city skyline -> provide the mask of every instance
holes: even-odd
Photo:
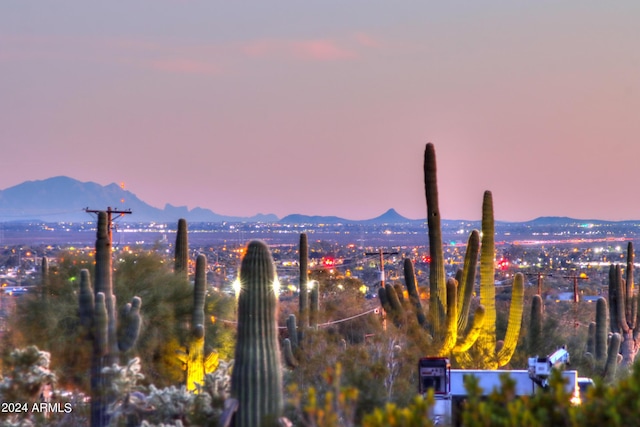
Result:
[[[436,147],[441,215],[448,219],[480,219],[483,191],[492,190],[496,220],[524,221],[543,216],[617,220],[640,219],[640,203],[633,196],[635,163],[640,157],[640,95],[639,4],[628,0],[609,5],[595,2],[489,2],[454,5],[410,1],[402,4],[355,1],[347,8],[338,2],[237,5],[219,2],[161,0],[100,4],[63,0],[55,3],[11,2],[0,4],[0,135],[4,161],[0,173],[0,188],[61,175],[105,185],[119,183],[149,204],[200,207],[229,216],[251,216],[259,213],[329,215],[357,220],[376,217],[391,208],[409,219],[426,217],[422,169],[424,146],[431,141]]]

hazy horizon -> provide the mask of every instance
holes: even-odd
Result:
[[[489,2],[452,4],[411,1],[398,4],[379,1],[328,2],[231,4],[219,1],[142,0],[98,4],[67,0],[50,3],[28,1],[0,3],[0,135],[5,161],[0,172],[0,188],[60,175],[104,185],[121,183],[148,204],[161,208],[166,204],[209,209],[221,215],[252,216],[258,213],[330,215],[356,220],[377,217],[390,208],[412,220],[426,217],[421,161],[427,141],[436,147],[441,216],[448,219],[480,219],[483,191],[492,190],[497,221],[526,221],[542,216],[563,216],[581,219],[630,220],[640,217],[640,200],[633,197],[636,163],[640,156],[640,49],[639,3],[627,0],[609,4],[598,2]]]

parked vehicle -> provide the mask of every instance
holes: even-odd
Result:
[[[481,370],[451,369],[449,358],[442,357],[424,357],[419,360],[419,391],[422,395],[433,389],[435,404],[430,415],[433,422],[438,425],[460,425],[459,414],[461,406],[468,396],[464,383],[466,377],[470,375],[476,377],[483,396],[487,396],[493,391],[501,387],[501,376],[508,376],[515,384],[515,396],[521,396],[532,395],[540,389],[545,389],[549,387],[548,380],[554,370],[561,370],[567,392],[572,393],[572,402],[578,405],[581,401],[581,392],[593,383],[590,378],[579,377],[576,370],[563,370],[569,360],[569,354],[564,347],[546,357],[533,357],[529,359],[529,370]]]

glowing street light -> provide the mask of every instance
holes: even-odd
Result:
[[[241,284],[240,279],[241,278],[237,277],[232,284],[232,288],[234,291],[236,299],[237,297],[238,299],[240,291],[241,289]]]
[[[280,293],[280,289],[281,285],[279,279],[277,275],[276,274],[273,283],[273,287],[275,295],[278,296]]]

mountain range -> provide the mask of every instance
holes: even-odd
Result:
[[[363,224],[367,225],[384,224],[424,224],[427,219],[408,219],[397,213],[394,209],[390,209],[378,217],[365,220],[353,220],[332,216],[316,216],[293,214],[280,218],[273,214],[259,214],[249,217],[225,216],[200,207],[189,209],[185,206],[174,206],[167,203],[163,209],[154,207],[139,199],[136,195],[114,183],[105,186],[92,182],[84,182],[65,176],[58,176],[42,180],[28,181],[0,191],[0,222],[38,221],[43,222],[85,222],[95,220],[93,214],[86,212],[86,208],[105,210],[109,207],[113,209],[131,210],[134,215],[123,215],[122,222],[175,222],[182,217],[191,222],[277,222],[289,224]],[[541,226],[549,226],[585,222],[596,224],[611,222],[598,220],[581,220],[564,217],[542,217],[520,223]],[[443,225],[458,223],[462,220],[443,220]],[[501,221],[495,223],[508,223]]]
[[[58,176],[42,180],[28,181],[0,191],[0,222],[27,221],[56,222],[87,222],[95,218],[84,209],[94,209],[105,210],[109,207],[122,210],[130,210],[134,215],[124,215],[122,222],[174,222],[183,217],[190,222],[268,222],[299,223],[323,223],[327,224],[344,223],[399,223],[424,222],[424,220],[411,220],[399,215],[395,210],[390,209],[379,217],[367,220],[356,221],[335,217],[310,216],[295,214],[279,219],[275,214],[259,214],[249,217],[225,216],[203,208],[189,209],[185,206],[174,206],[167,203],[163,209],[154,207],[139,199],[136,195],[114,183],[105,186],[92,182],[82,182],[66,176]]]

